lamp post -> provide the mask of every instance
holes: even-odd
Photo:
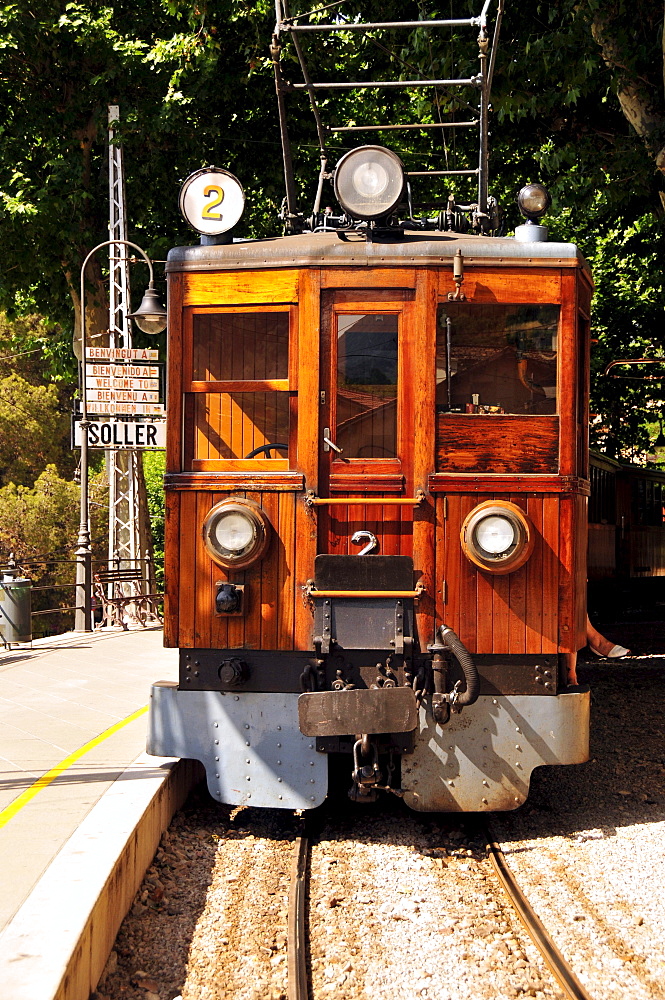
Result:
[[[98,250],[110,246],[128,246],[139,252],[149,267],[149,283],[138,310],[127,315],[135,319],[140,329],[149,334],[157,334],[166,327],[166,311],[162,305],[154,288],[154,275],[152,262],[139,246],[129,241],[116,239],[101,243],[91,250],[82,264],[80,276],[81,356],[81,447],[80,522],[76,553],[76,592],[75,631],[92,631],[91,605],[92,559],[89,520],[88,437],[89,422],[87,408],[85,290],[85,270],[90,260]]]

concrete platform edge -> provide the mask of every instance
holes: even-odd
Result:
[[[100,799],[45,872],[17,914],[0,935],[0,981],[3,995],[14,1000],[87,1000],[99,981],[119,928],[157,848],[161,835],[193,786],[203,777],[199,762],[150,757],[144,754],[137,758]]]

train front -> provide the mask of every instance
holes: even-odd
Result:
[[[212,796],[231,805],[311,809],[326,799],[331,758],[345,763],[351,798],[362,803],[388,792],[421,812],[513,809],[525,800],[533,767],[587,760],[589,695],[576,684],[575,657],[585,642],[588,363],[590,271],[573,245],[546,242],[536,211],[517,239],[392,222],[383,205],[378,225],[358,203],[354,211],[365,223],[254,241],[205,240],[169,253],[169,338],[165,643],[180,649],[180,681],[153,686],[148,752],[202,760]],[[199,172],[202,217],[225,182]],[[378,147],[366,147],[365,159],[372,164]]]

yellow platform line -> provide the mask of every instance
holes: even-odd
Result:
[[[0,830],[4,827],[18,812],[40,792],[88,752],[116,733],[128,724],[144,715],[148,710],[147,704],[124,719],[110,727],[75,751],[40,777],[16,799],[0,813]]]

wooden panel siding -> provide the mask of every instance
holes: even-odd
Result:
[[[556,474],[558,470],[558,450],[559,418],[555,416],[527,416],[492,414],[461,414],[439,413],[437,419],[436,472],[468,472]]]
[[[183,286],[183,306],[225,305],[230,303],[238,304],[291,303],[297,302],[298,271],[294,269],[281,271],[277,270],[248,272],[243,270],[229,273],[196,273],[186,272],[181,275]]]
[[[464,556],[459,538],[464,518],[477,506],[480,498],[472,494],[450,494],[436,498],[436,592],[440,618],[456,631],[472,653],[523,654],[555,653],[568,647],[568,632],[560,645],[557,630],[560,584],[574,574],[573,545],[568,553],[562,551],[559,540],[559,512],[562,498],[555,496],[502,494],[500,498],[509,500],[522,508],[534,526],[536,538],[533,554],[522,568],[513,573],[501,576],[481,571]],[[575,621],[578,608],[571,587],[561,607],[567,620]]]
[[[226,570],[214,563],[204,548],[200,527],[208,511],[229,494],[204,490],[197,493],[186,491],[169,494],[171,504],[182,503],[182,518],[192,529],[181,534],[179,550],[180,596],[178,615],[178,640],[175,644],[183,648],[211,648],[293,649],[294,645],[296,532],[295,528],[297,508],[303,508],[302,497],[292,492],[284,493],[245,491],[234,491],[234,497],[244,496],[258,503],[269,517],[273,530],[269,549],[263,560],[243,571]],[[218,581],[245,585],[245,615],[225,618],[215,614],[214,604]]]

